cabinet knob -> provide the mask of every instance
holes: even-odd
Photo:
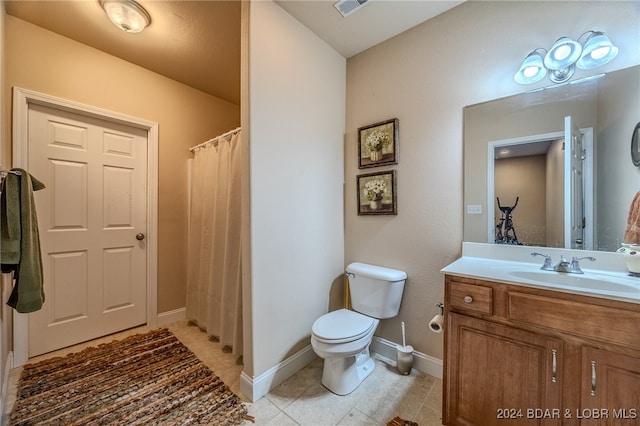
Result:
[[[471,304],[473,302],[473,298],[472,297],[467,295],[467,296],[464,297],[464,302],[468,304]]]

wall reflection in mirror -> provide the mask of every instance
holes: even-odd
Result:
[[[640,187],[640,169],[633,164],[630,152],[632,134],[640,118],[640,66],[634,66],[580,82],[520,94],[465,107],[464,115],[464,241],[615,251],[623,244],[630,204]]]

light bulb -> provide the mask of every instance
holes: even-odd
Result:
[[[572,50],[570,47],[566,45],[562,45],[556,49],[555,50],[553,54],[554,59],[559,60],[563,60],[568,57]]]
[[[526,67],[523,72],[525,76],[525,77],[529,78],[533,77],[539,72],[540,68],[536,67]]]
[[[610,47],[606,46],[607,47],[596,48],[598,49],[593,50],[590,54],[591,57],[596,60],[601,59],[609,54],[610,50],[611,50]]]

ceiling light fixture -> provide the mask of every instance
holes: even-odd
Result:
[[[333,6],[340,12],[343,17],[345,17],[349,15],[365,4],[369,0],[340,0]]]
[[[555,83],[563,83],[569,80],[573,76],[576,66],[581,69],[592,69],[610,62],[618,53],[618,49],[601,31],[587,31],[575,41],[568,37],[560,37],[548,51],[542,48],[538,48],[532,51],[525,59],[514,77],[515,81],[520,84],[531,84],[539,81],[548,74],[551,81]]]
[[[138,33],[144,30],[151,22],[151,17],[145,9],[133,0],[101,0],[100,3],[112,23],[125,32]]]

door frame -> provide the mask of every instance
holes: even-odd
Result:
[[[157,244],[158,214],[157,210],[158,190],[158,123],[112,111],[64,99],[17,87],[13,87],[13,136],[12,140],[13,154],[13,166],[28,170],[28,120],[29,104],[41,105],[86,116],[142,129],[147,131],[147,237],[146,241],[147,253],[147,287],[146,318],[148,326],[155,327],[157,323]],[[24,365],[28,359],[28,314],[23,314],[13,311],[13,367]]]
[[[487,145],[487,242],[491,244],[495,244],[495,219],[493,213],[495,199],[494,160],[495,147],[515,145],[537,142],[554,139],[562,139],[566,136],[564,130],[559,131],[541,134],[537,134],[520,137],[489,141]],[[588,154],[583,163],[583,173],[585,177],[584,186],[585,208],[584,212],[585,220],[584,250],[592,250],[595,245],[594,223],[595,223],[595,200],[593,195],[594,191],[594,164],[593,127],[579,129],[584,136],[584,147]],[[564,242],[566,247],[567,241]]]

